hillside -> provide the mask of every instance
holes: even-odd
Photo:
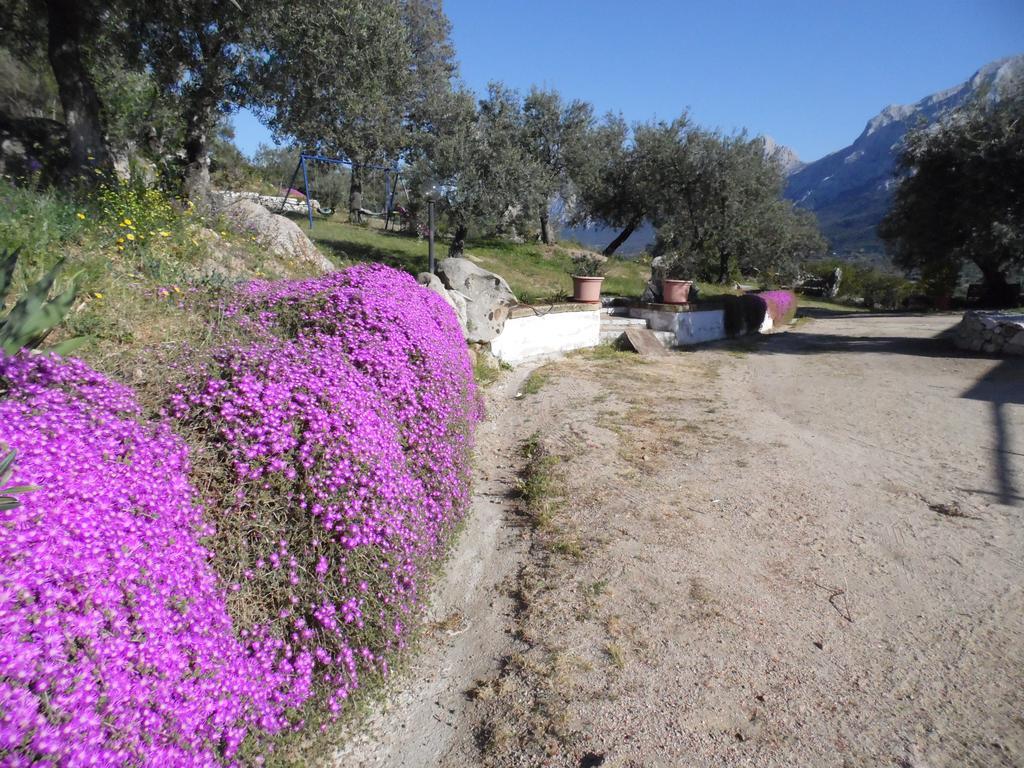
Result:
[[[952,88],[930,95],[911,105],[889,105],[869,121],[854,143],[825,157],[797,168],[789,178],[785,196],[817,214],[821,227],[838,254],[862,252],[870,256],[882,256],[883,250],[875,230],[888,207],[893,187],[893,174],[899,145],[907,131],[922,123],[931,123],[975,98],[988,93],[1000,94],[1018,86],[1024,76],[1024,55],[996,61],[979,69],[970,79]]]
[[[573,246],[567,243],[559,246],[544,246],[534,243],[514,243],[497,240],[479,240],[468,243],[467,256],[477,264],[504,277],[522,302],[539,301],[572,292],[572,282],[569,271]],[[363,261],[379,262],[414,274],[428,270],[428,246],[426,240],[399,233],[387,232],[375,227],[351,225],[336,218],[328,220],[318,220],[309,235],[324,250],[342,264]],[[606,295],[640,296],[650,273],[649,265],[635,260],[611,258],[603,290]],[[448,242],[437,242],[436,255],[439,260],[447,254]]]

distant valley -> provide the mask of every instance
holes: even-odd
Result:
[[[784,196],[817,215],[822,230],[839,256],[877,262],[886,260],[883,247],[876,233],[877,226],[889,206],[894,183],[893,175],[900,144],[907,131],[923,123],[931,123],[975,98],[984,95],[995,98],[1024,82],[1024,54],[991,63],[978,70],[971,78],[957,86],[932,94],[911,105],[890,105],[869,120],[860,135],[848,146],[813,162],[803,163],[793,151],[765,136],[765,152],[775,158],[789,175]],[[618,234],[618,230],[601,227],[574,227],[563,230],[562,237],[599,250]],[[654,242],[654,229],[648,224],[634,233],[619,251],[622,256],[636,255]]]

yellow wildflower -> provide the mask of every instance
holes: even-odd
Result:
[[[228,236],[228,232],[226,231],[222,231],[220,232],[221,236],[226,237]]]
[[[86,218],[85,214],[81,212],[77,212],[76,215],[79,220],[85,220]]]
[[[159,234],[160,234],[160,236],[165,238],[171,236],[171,232],[165,230],[161,230]]]
[[[94,292],[93,295],[96,299],[101,299],[103,298],[103,294],[99,292]]]
[[[129,232],[126,236],[127,240],[132,241],[136,240],[134,234],[130,233]]]
[[[125,242],[124,238],[118,238],[116,242],[119,244],[123,244]]]
[[[132,222],[129,218],[125,218],[123,224],[124,222],[124,225],[129,227],[134,226]]]

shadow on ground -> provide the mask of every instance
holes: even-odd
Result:
[[[721,343],[721,347],[732,352],[778,355],[806,355],[847,353],[907,355],[941,359],[991,359],[984,355],[954,348],[950,337],[951,329],[930,337],[829,334],[795,331],[769,336],[752,336]],[[1019,487],[1011,461],[1011,456],[1024,456],[1024,452],[1014,450],[1008,415],[1010,406],[1024,406],[1024,358],[1007,358],[998,363],[961,394],[961,398],[990,403],[994,444],[993,469],[996,490],[966,489],[961,490],[995,497],[1000,503],[1010,506],[1024,502],[1024,489]],[[921,315],[906,314],[901,317],[913,318]],[[861,313],[856,319],[872,317]],[[902,315],[886,314],[887,319]]]
[[[1007,359],[991,370],[960,396],[966,399],[989,402],[995,442],[993,450],[995,463],[994,471],[997,488],[995,492],[978,489],[963,489],[975,493],[995,496],[1000,503],[1010,506],[1017,502],[1024,502],[1024,496],[1016,484],[1010,456],[1015,455],[1020,456],[1024,454],[1013,450],[1008,420],[1008,405],[1024,405],[1024,361]]]
[[[318,245],[329,251],[331,256],[340,262],[366,262],[381,263],[393,268],[415,274],[426,271],[428,267],[428,260],[426,256],[419,256],[392,251],[384,250],[368,244],[357,243],[352,241],[338,241],[327,239],[318,239]]]

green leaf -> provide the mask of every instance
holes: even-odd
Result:
[[[0,484],[6,483],[9,478],[12,471],[12,466],[17,454],[16,450],[11,450],[9,454],[0,461]]]
[[[79,348],[85,344],[95,339],[91,336],[81,336],[68,339],[47,349],[54,353],[63,356],[69,356]]]
[[[17,507],[21,506],[20,502],[16,499],[12,497],[4,497],[0,496],[0,511],[5,511],[17,508]]]
[[[40,490],[40,486],[28,485],[23,485],[21,486],[15,486],[1,489],[4,494],[15,495],[33,492]]]
[[[20,252],[20,247],[9,253],[6,248],[0,258],[2,262],[0,264],[0,307],[4,303],[12,282],[13,275]]]
[[[38,345],[54,327],[64,319],[74,302],[77,286],[73,285],[53,301],[47,301],[49,291],[64,263],[62,258],[43,278],[36,282],[14,307],[0,331],[0,346],[9,354],[13,354],[25,347],[32,348]]]

